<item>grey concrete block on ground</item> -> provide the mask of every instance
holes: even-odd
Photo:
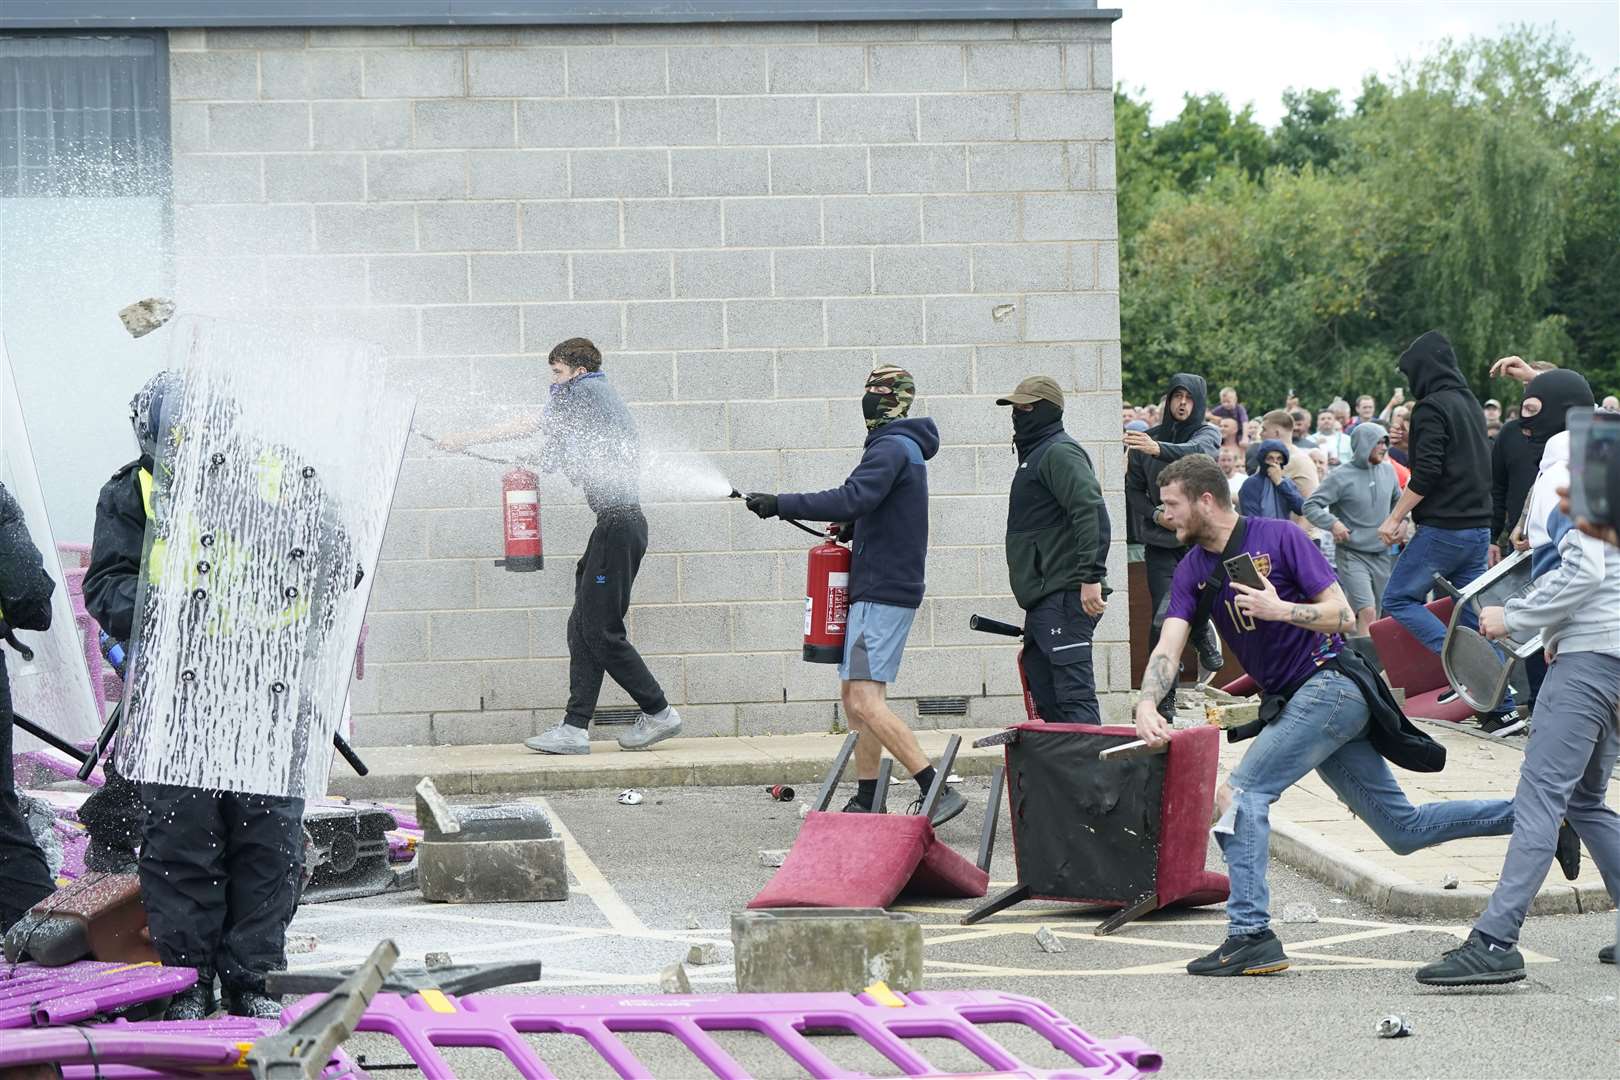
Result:
[[[859,993],[879,980],[898,993],[922,989],[922,929],[915,916],[876,909],[799,909],[760,909],[733,913],[731,926],[738,991],[748,993],[831,992]]]
[[[449,903],[479,903],[559,901],[568,899],[568,879],[562,838],[526,840],[424,841],[417,846],[417,864],[421,895],[428,901]]]

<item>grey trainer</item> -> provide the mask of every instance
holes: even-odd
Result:
[[[679,734],[682,726],[679,713],[672,705],[658,715],[640,714],[632,728],[617,740],[623,750],[644,750],[661,741]]]
[[[539,735],[525,740],[524,745],[531,750],[549,754],[586,754],[590,752],[588,730],[563,723],[559,723],[551,729]]]

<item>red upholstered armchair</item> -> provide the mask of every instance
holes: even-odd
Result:
[[[1018,884],[964,917],[966,925],[1026,899],[1060,900],[1122,909],[1099,927],[1098,935],[1109,934],[1133,919],[1161,907],[1206,905],[1225,901],[1229,890],[1227,876],[1204,869],[1214,801],[1219,733],[1213,726],[1176,730],[1166,752],[1112,760],[1100,759],[1101,751],[1136,741],[1134,729],[1127,727],[1040,723],[1017,725],[1006,747],[1006,769]]]
[[[1370,632],[1391,686],[1405,690],[1404,710],[1408,716],[1460,723],[1473,715],[1473,709],[1460,698],[1441,705],[1437,699],[1451,689],[1439,656],[1424,646],[1393,618],[1386,617],[1372,624]],[[1453,604],[1449,596],[1428,603],[1426,608],[1444,623],[1449,621]]]

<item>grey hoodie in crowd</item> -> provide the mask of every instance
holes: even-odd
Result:
[[[1332,469],[1304,504],[1304,515],[1313,525],[1330,530],[1337,519],[1350,531],[1350,539],[1342,545],[1365,553],[1380,553],[1388,548],[1378,537],[1378,528],[1401,495],[1397,474],[1387,457],[1376,466],[1369,465],[1369,457],[1376,444],[1387,437],[1386,429],[1374,422],[1362,422],[1350,432],[1352,459]]]
[[[1522,641],[1539,629],[1545,645],[1554,656],[1579,652],[1594,652],[1620,657],[1620,550],[1574,529],[1569,529],[1558,543],[1559,564],[1536,579],[1530,594],[1506,601],[1503,620],[1511,634]]]

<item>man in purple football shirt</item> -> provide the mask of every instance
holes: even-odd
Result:
[[[1386,757],[1406,767],[1433,771],[1443,763],[1443,752],[1407,722],[1390,700],[1369,689],[1378,677],[1344,646],[1342,634],[1354,627],[1355,617],[1326,559],[1298,527],[1288,521],[1240,518],[1231,508],[1228,481],[1213,459],[1192,455],[1170,465],[1160,474],[1161,518],[1190,549],[1175,571],[1166,621],[1145,672],[1134,718],[1139,737],[1156,746],[1168,740],[1171,728],[1155,707],[1176,681],[1177,663],[1216,567],[1241,551],[1251,555],[1265,587],[1251,588],[1224,578],[1209,610],[1209,619],[1263,691],[1262,715],[1271,717],[1216,796],[1221,816],[1213,829],[1230,869],[1229,936],[1221,947],[1187,965],[1194,975],[1271,974],[1289,966],[1282,945],[1269,928],[1267,869],[1270,805],[1312,768],[1393,851],[1404,854],[1453,838],[1511,833],[1514,809],[1508,800],[1462,800],[1413,806],[1392,775]],[[1242,528],[1241,542],[1228,551],[1235,530]]]

